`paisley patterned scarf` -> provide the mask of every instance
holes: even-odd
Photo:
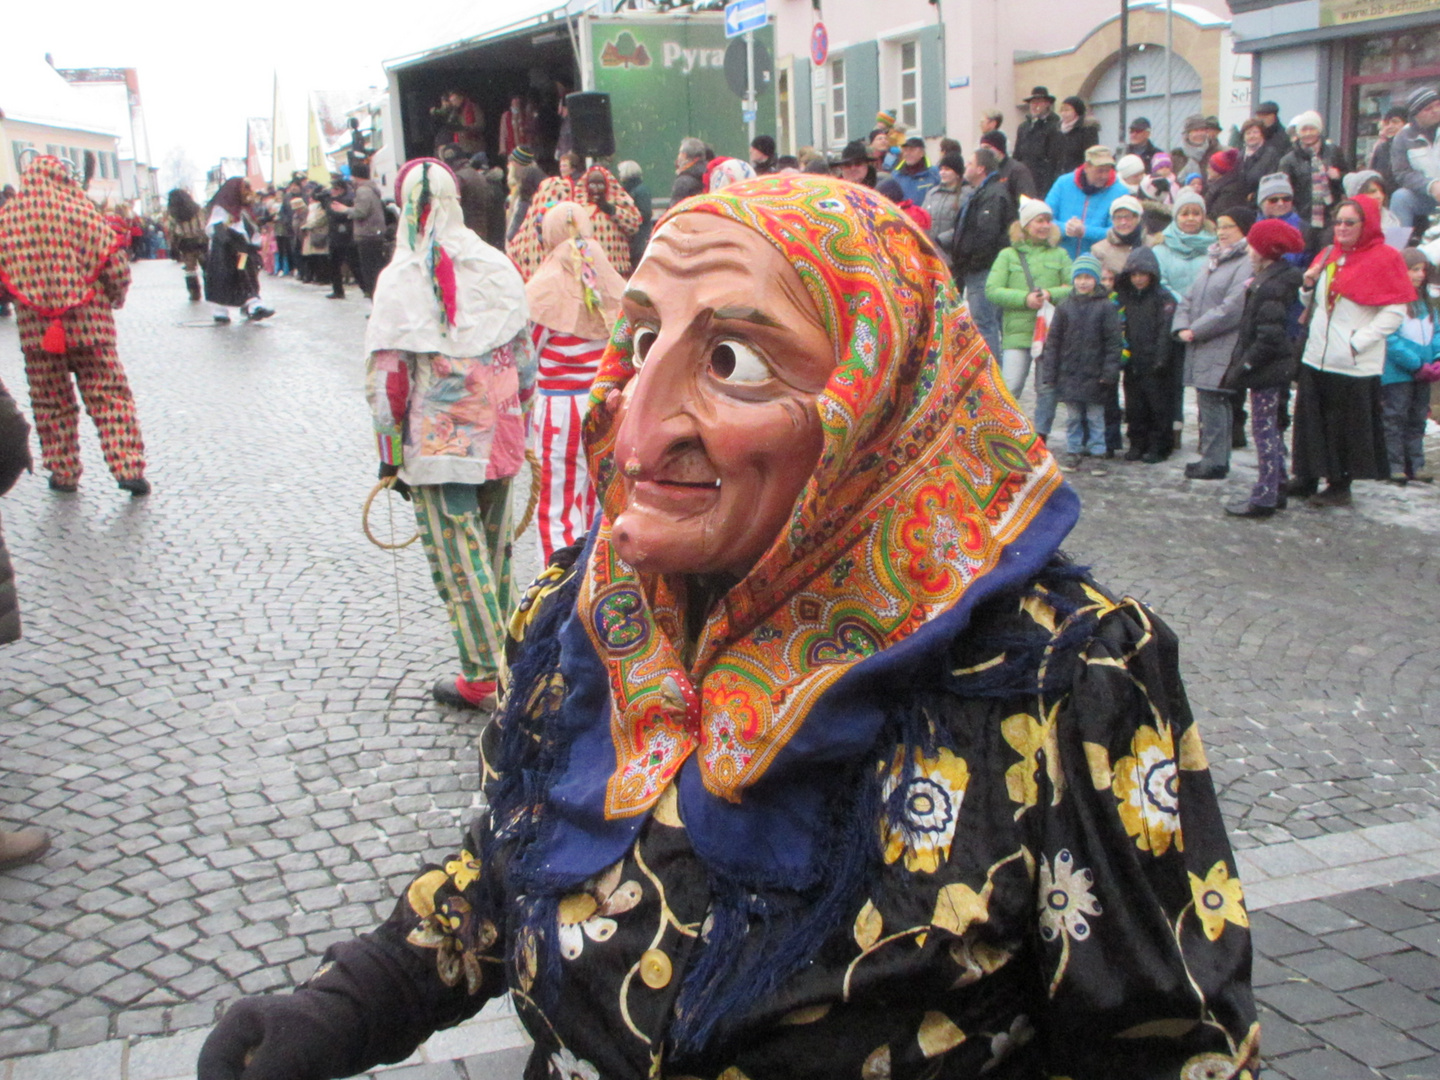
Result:
[[[933,246],[903,213],[867,188],[821,176],[764,177],[687,200],[675,213],[713,213],[761,233],[795,266],[835,346],[837,366],[818,403],[824,433],[821,457],[787,524],[760,562],[712,608],[688,668],[682,660],[685,593],[683,580],[638,574],[618,558],[610,543],[610,523],[622,507],[623,487],[613,460],[614,422],[606,408],[591,408],[584,439],[604,509],[586,551],[575,615],[562,630],[562,669],[569,689],[563,727],[575,733],[559,775],[548,791],[549,823],[538,862],[566,878],[593,872],[619,857],[666,787],[678,777],[681,808],[697,851],[718,870],[798,886],[815,879],[823,856],[827,763],[852,763],[872,748],[888,706],[933,672],[979,600],[1027,580],[1049,559],[1078,516],[1078,502],[1012,398]],[[633,378],[631,329],[622,317],[600,364],[591,405]]]

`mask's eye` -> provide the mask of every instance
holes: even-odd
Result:
[[[647,327],[640,327],[635,332],[633,340],[633,353],[632,366],[638,370],[643,364],[653,343],[658,335],[654,329]]]
[[[727,340],[719,343],[711,350],[709,367],[711,374],[720,380],[732,383],[760,383],[772,378],[773,374],[765,360],[750,346],[735,340]]]

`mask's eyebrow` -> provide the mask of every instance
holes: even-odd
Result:
[[[744,321],[768,328],[783,329],[782,324],[771,316],[757,309],[743,306],[729,306],[714,310],[714,315],[716,319],[727,321]]]
[[[653,302],[646,293],[638,289],[630,288],[624,291],[622,298],[638,306],[649,309],[654,310],[655,306]]]

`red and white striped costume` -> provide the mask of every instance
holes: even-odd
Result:
[[[545,560],[549,561],[554,550],[583,540],[597,509],[597,498],[588,471],[580,430],[589,405],[588,394],[607,340],[592,340],[557,332],[532,322],[531,331],[539,359],[537,386],[539,392],[536,425],[539,442],[538,457],[541,465],[540,488],[536,517]]]

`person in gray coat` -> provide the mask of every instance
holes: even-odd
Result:
[[[1244,309],[1245,286],[1252,270],[1245,236],[1254,222],[1254,212],[1237,206],[1221,214],[1217,220],[1217,241],[1211,246],[1206,263],[1176,309],[1173,327],[1176,338],[1186,344],[1184,384],[1195,388],[1199,408],[1201,460],[1186,465],[1185,474],[1190,479],[1210,480],[1223,479],[1228,475],[1232,436],[1231,392],[1220,389],[1235,346]]]

